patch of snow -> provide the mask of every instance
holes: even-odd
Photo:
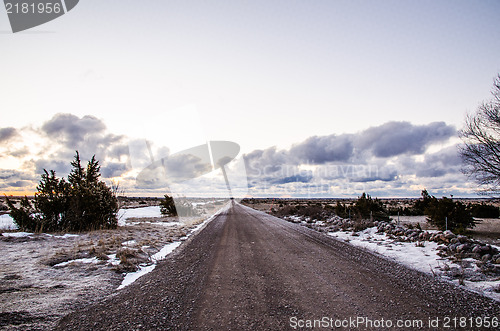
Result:
[[[79,235],[75,234],[70,234],[69,233],[62,235],[57,235],[53,237],[60,238],[66,238],[79,237]]]
[[[50,237],[59,238],[63,238],[63,239],[67,238],[78,237],[80,236],[76,234],[69,234],[69,233],[62,235],[53,235],[45,233],[43,234]]]
[[[31,235],[33,235],[33,233],[21,232],[13,232],[9,233],[2,233],[3,236],[8,237],[14,237],[18,238],[23,237],[27,237]]]
[[[126,221],[128,218],[139,217],[161,217],[160,206],[150,206],[146,207],[138,208],[120,209],[118,212],[118,226],[122,226],[126,225]]]
[[[136,242],[135,240],[130,240],[125,242],[124,243],[123,241],[121,245],[124,246],[133,246],[137,243]]]
[[[154,225],[159,225],[168,227],[173,226],[181,226],[184,224],[180,222],[145,222],[143,223],[148,223]]]
[[[156,262],[162,260],[169,254],[175,250],[176,248],[180,246],[181,242],[180,241],[176,241],[165,245],[160,251],[150,257],[153,262]]]
[[[139,266],[139,270],[134,272],[128,273],[125,276],[121,284],[117,289],[119,290],[131,284],[137,280],[137,279],[150,272],[153,271],[156,266],[156,264],[151,264],[153,265],[145,266]]]
[[[423,247],[417,247],[415,242],[408,243],[395,241],[386,237],[385,234],[377,234],[377,228],[373,227],[357,233],[360,236],[352,236],[352,234],[343,232],[332,232],[327,234],[344,240],[356,246],[365,248],[383,255],[390,257],[398,262],[409,266],[414,269],[424,272],[429,273],[433,270],[437,269],[442,258],[437,255],[437,249],[438,244],[434,242],[425,242]]]
[[[108,256],[108,263],[110,263],[112,265],[116,265],[120,264],[121,260],[116,257],[116,254],[111,254],[106,256]]]
[[[53,266],[56,267],[60,267],[65,266],[72,263],[87,263],[85,264],[92,263],[96,263],[99,261],[96,256],[92,258],[85,258],[77,259],[59,263]]]
[[[13,219],[9,214],[2,214],[4,215],[0,215],[0,230],[17,230],[18,228]]]
[[[498,288],[500,284],[500,282],[498,281],[486,281],[474,282],[466,280],[464,280],[464,283],[467,288],[471,289],[476,292],[484,295],[494,299],[498,301],[500,301],[500,293],[494,292],[494,289]],[[458,285],[458,281],[454,282]]]

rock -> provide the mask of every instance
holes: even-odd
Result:
[[[467,244],[461,244],[456,247],[457,254],[458,253],[459,253],[467,251],[469,247],[468,246]]]
[[[456,237],[455,234],[454,234],[449,230],[448,230],[443,233],[445,238],[448,240],[452,240],[451,239]]]
[[[500,264],[500,257],[496,259],[495,260],[495,264]]]
[[[486,263],[488,261],[491,259],[491,255],[490,254],[486,254],[482,256],[481,260]]]
[[[468,241],[468,237],[463,235],[459,235],[455,238],[460,242],[462,243],[466,243]]]
[[[481,246],[476,244],[476,245],[473,246],[472,252],[475,253],[481,253],[482,251]]]
[[[448,246],[448,250],[451,252],[455,252],[457,251],[457,247],[460,245],[457,243],[453,244],[452,244]]]
[[[450,241],[451,244],[454,244],[459,242],[457,238],[452,238]]]

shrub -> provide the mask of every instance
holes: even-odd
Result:
[[[175,205],[174,198],[170,196],[166,194],[165,193],[164,198],[164,199],[160,201],[160,211],[162,215],[175,216],[177,216],[177,211]]]
[[[466,230],[475,226],[475,221],[467,207],[462,203],[458,201],[453,201],[452,199],[444,197],[441,199],[437,199],[433,196],[429,202],[428,206],[425,211],[425,213],[428,217],[428,222],[436,226],[441,230],[445,230],[447,225],[448,230],[459,233],[465,232]]]
[[[160,208],[161,214],[169,216],[193,216],[198,215],[194,208],[192,204],[186,199],[181,198],[177,198],[175,201],[173,197],[166,194],[164,199],[160,201]]]
[[[344,218],[348,218],[349,216],[349,214],[348,207],[344,204],[338,201],[335,207],[335,214],[340,217]]]
[[[12,217],[20,229],[30,231],[83,231],[117,227],[118,200],[114,191],[103,182],[99,180],[100,174],[100,166],[94,155],[85,169],[81,166],[80,155],[76,152],[75,160],[70,164],[74,167],[68,177],[68,181],[56,177],[55,171],[48,171],[44,170],[32,205],[26,197],[21,200],[21,206],[17,208],[7,199]]]
[[[365,219],[372,218],[378,220],[389,220],[388,212],[383,205],[382,201],[378,199],[372,199],[370,195],[363,193],[354,204],[354,210],[356,215],[360,217]]]

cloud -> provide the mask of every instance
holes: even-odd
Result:
[[[377,157],[390,157],[405,154],[423,154],[430,144],[446,141],[451,137],[456,135],[456,128],[443,122],[435,122],[425,125],[414,125],[408,122],[389,122],[382,125],[368,129],[360,133],[356,138],[356,146],[362,150],[369,150]]]
[[[26,172],[10,169],[0,169],[0,180],[10,180],[8,181],[17,180],[30,180],[34,178],[34,176],[33,175]]]
[[[4,128],[0,128],[0,143],[2,143],[9,140],[14,137],[18,134],[17,129],[16,129],[12,127],[8,127]]]
[[[66,160],[54,160],[40,159],[35,161],[35,170],[36,174],[42,174],[44,171],[44,169],[48,171],[50,170],[54,170],[57,174],[62,175],[66,175],[70,172],[71,168],[70,161]]]
[[[5,189],[30,188],[34,188],[37,184],[36,176],[29,172],[16,170],[12,169],[0,169],[0,188]]]
[[[105,124],[97,118],[92,116],[85,116],[80,118],[72,114],[62,113],[55,115],[52,119],[46,122],[40,129],[48,136],[63,142],[67,145],[72,146],[77,144],[80,142],[88,139],[89,135],[94,134],[99,134],[104,132],[106,128]]]
[[[107,157],[117,159],[128,154],[128,144],[126,137],[109,133],[105,124],[103,121],[93,116],[88,116],[79,117],[72,114],[61,114],[56,115],[48,121],[44,123],[40,129],[40,134],[48,138],[52,143],[56,143],[61,147],[50,157],[53,159],[70,161],[73,157],[77,149],[83,159],[90,159],[94,154],[98,160],[105,160]]]
[[[445,187],[444,178],[448,179],[451,174],[463,181],[464,179],[460,172],[460,161],[456,152],[456,145],[431,154],[426,151],[432,145],[445,143],[456,136],[456,128],[443,122],[435,122],[424,125],[415,125],[408,122],[389,122],[369,129],[353,134],[314,136],[294,145],[289,149],[279,150],[275,147],[251,152],[244,156],[251,188],[255,192],[261,189],[268,190],[273,184],[273,192],[281,190],[285,191],[290,189],[289,184],[294,183],[294,189],[306,191],[320,190],[322,195],[336,195],[338,191],[373,190],[391,192],[391,190],[403,190],[402,187],[416,187],[429,184],[428,179]],[[314,169],[308,174],[304,173],[304,167]]]
[[[424,161],[416,165],[416,175],[419,177],[441,177],[447,174],[460,172],[462,163],[458,153],[457,146],[451,146],[453,147],[446,148],[442,150],[437,153],[427,154],[424,159]]]
[[[116,162],[109,162],[105,164],[107,165],[101,167],[101,175],[105,178],[109,178],[118,177],[122,175],[128,171],[129,169],[126,163]]]
[[[354,150],[352,135],[331,135],[329,136],[314,136],[307,139],[303,142],[293,146],[290,151],[290,155],[294,156],[301,162],[308,162],[316,164],[323,164],[327,162],[340,161],[347,161],[352,157]]]
[[[278,178],[272,181],[273,184],[277,184],[296,183],[310,183],[313,178],[313,176],[311,172],[307,173],[309,174],[297,174],[295,175],[282,178]]]

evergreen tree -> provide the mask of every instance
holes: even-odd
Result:
[[[363,193],[354,204],[354,209],[356,216],[366,219],[372,217],[377,220],[388,220],[389,218],[388,213],[383,204],[379,199],[372,199],[369,194]]]
[[[66,227],[65,221],[69,203],[69,194],[71,189],[70,184],[63,179],[58,179],[56,176],[55,171],[51,170],[50,173],[44,170],[44,174],[42,174],[40,183],[37,187],[37,192],[34,201],[35,208],[39,214],[44,215],[38,221],[40,224],[38,231],[53,231]]]
[[[44,171],[36,192],[33,207],[26,197],[21,201],[21,208],[16,208],[7,197],[7,202],[11,210],[11,215],[19,227],[24,230],[35,231],[79,231],[94,230],[106,228],[116,228],[117,224],[118,201],[112,189],[99,179],[100,175],[100,165],[93,155],[86,168],[82,168],[80,157],[77,150],[75,158],[71,163],[72,168],[67,181],[63,178],[58,180],[54,171]]]
[[[441,199],[437,199],[433,196],[425,212],[428,217],[428,222],[436,226],[441,230],[445,230],[447,228],[453,232],[462,233],[466,231],[466,229],[471,228],[475,226],[475,221],[467,207],[462,203],[458,201],[453,201],[452,199],[444,197]]]
[[[164,198],[164,199],[160,201],[160,210],[161,214],[171,216],[177,216],[177,211],[175,205],[174,198],[166,194],[165,193]]]
[[[40,225],[37,221],[33,216],[34,208],[27,197],[22,198],[20,202],[20,207],[17,209],[7,196],[5,196],[7,204],[10,209],[10,215],[14,220],[18,227],[23,231],[38,231],[40,226]]]

